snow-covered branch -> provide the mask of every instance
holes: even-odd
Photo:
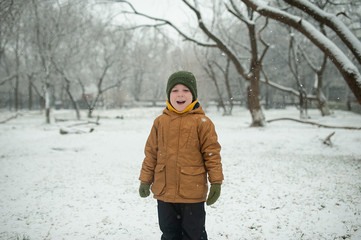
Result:
[[[361,130],[361,127],[342,126],[334,126],[322,124],[315,122],[309,121],[305,121],[297,119],[291,118],[279,118],[275,119],[267,120],[268,124],[269,123],[276,121],[286,120],[293,121],[306,124],[314,125],[320,127],[327,128],[340,129],[357,130]]]
[[[260,82],[276,89],[280,91],[288,93],[293,95],[297,97],[300,97],[300,92],[292,88],[286,87],[274,82],[270,81],[267,76],[265,72],[262,69],[262,73],[264,77],[264,79],[260,78]],[[317,98],[313,95],[306,95],[305,97],[309,100],[317,100]]]
[[[358,62],[361,64],[361,42],[357,38],[345,25],[342,21],[338,19],[336,15],[328,13],[319,8],[315,5],[308,1],[298,0],[283,0],[291,5],[296,7],[305,12],[311,16],[316,20],[323,23],[335,31],[335,32],[351,51],[354,55]]]
[[[321,50],[328,56],[338,69],[349,86],[351,90],[360,104],[361,104],[361,75],[357,68],[339,48],[329,39],[325,36],[310,23],[306,20],[273,7],[268,6],[264,1],[256,0],[242,0],[245,4],[262,15],[271,18],[275,20],[286,24],[294,28],[300,32],[309,39]]]
[[[294,96],[299,97],[299,92],[291,88],[286,87],[271,81],[266,80],[261,78],[260,81],[261,82],[270,86],[274,88],[283,92],[285,92],[294,95]],[[313,100],[316,97],[308,96],[307,95],[307,99]]]

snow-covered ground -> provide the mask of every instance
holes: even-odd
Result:
[[[162,108],[137,108],[95,112],[94,116],[101,114],[100,125],[80,125],[73,128],[88,131],[91,126],[95,129],[92,133],[60,135],[59,129],[77,122],[59,122],[48,125],[44,123],[45,117],[40,112],[22,112],[22,116],[0,125],[0,239],[72,239],[99,239],[150,240],[161,239],[157,221],[156,201],[151,197],[143,199],[138,196],[138,177],[144,155],[143,148],[154,119],[161,112]],[[233,116],[223,116],[214,109],[208,109],[207,114],[215,123],[222,149],[222,160],[225,178],[220,199],[212,207],[206,207],[207,215],[206,229],[210,240],[269,239],[361,239],[361,131],[321,128],[290,121],[271,122],[264,128],[250,128],[250,113],[244,109],[235,109]],[[361,126],[361,115],[336,110],[332,116],[321,117],[317,110],[310,110],[310,120],[325,124],[343,126]],[[296,109],[264,111],[267,119],[282,117],[298,118],[299,114]],[[73,119],[75,115],[72,111],[52,111],[52,117]],[[333,146],[326,146],[322,142],[333,130],[336,134],[331,138]],[[0,122],[15,113],[1,111]]]

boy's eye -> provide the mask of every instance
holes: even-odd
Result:
[[[176,89],[172,90],[172,92],[179,92],[177,91],[179,90]]]

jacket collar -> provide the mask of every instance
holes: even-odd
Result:
[[[205,114],[201,106],[197,100],[197,102],[195,101],[196,102],[193,108],[187,112],[183,113],[176,113],[175,111],[171,111],[168,107],[168,106],[163,110],[163,114],[170,115],[168,116],[179,117],[184,116],[190,114],[199,114],[203,115]]]
[[[187,106],[183,111],[179,111],[174,108],[167,99],[167,109],[173,112],[175,112],[179,114],[182,114],[190,111],[194,109],[195,109],[196,104],[198,103],[199,106],[198,100],[196,100]]]

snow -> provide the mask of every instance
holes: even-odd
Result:
[[[135,239],[144,240],[161,239],[157,219],[156,200],[150,197],[144,199],[139,197],[138,192],[140,167],[144,157],[143,149],[155,117],[162,112],[162,108],[137,108],[94,112],[94,116],[101,115],[100,125],[78,125],[77,129],[87,133],[62,135],[58,132],[76,122],[45,123],[44,113],[23,111],[22,115],[0,126],[0,239],[15,239],[25,237],[32,239]],[[270,123],[265,128],[250,128],[250,114],[246,109],[235,108],[233,116],[225,116],[210,107],[206,114],[214,122],[222,148],[222,160],[225,178],[220,199],[214,205],[206,207],[207,217],[206,228],[210,240],[273,239],[361,239],[361,130],[328,129],[289,121],[278,121]],[[361,126],[361,115],[337,110],[330,116],[322,118],[317,110],[308,110],[313,121],[329,125]],[[265,110],[266,119],[299,116],[299,112],[292,107],[285,110]],[[75,119],[75,113],[63,110],[53,110],[53,117]],[[331,139],[333,146],[326,146],[321,142],[333,131],[337,132]],[[0,122],[15,114],[3,110],[0,114]],[[95,129],[89,134],[89,128]]]

